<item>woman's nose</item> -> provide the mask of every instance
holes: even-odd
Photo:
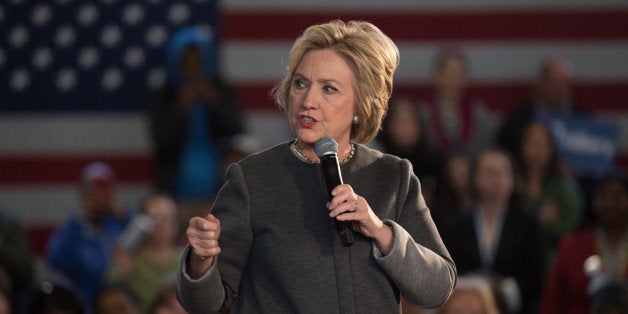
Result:
[[[308,88],[303,92],[301,100],[301,106],[306,109],[311,109],[316,108],[318,104],[315,93],[309,88]]]

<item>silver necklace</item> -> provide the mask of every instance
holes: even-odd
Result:
[[[318,161],[315,161],[310,158],[306,155],[304,153],[300,145],[299,139],[297,138],[290,146],[295,155],[302,160],[311,163],[318,163]],[[355,152],[355,146],[351,141],[350,144],[351,149],[350,154],[340,163],[342,164],[346,163],[348,161],[354,156]]]

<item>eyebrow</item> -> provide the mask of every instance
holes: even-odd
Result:
[[[335,84],[340,86],[344,86],[345,85],[341,83],[341,82],[334,79],[320,79],[317,81],[324,83],[335,83]]]
[[[334,83],[341,86],[345,86],[339,81],[334,79],[328,78],[320,78],[322,79],[318,79],[317,82],[324,83]],[[300,73],[296,72],[295,72],[293,76],[293,78],[300,77],[298,78],[304,77],[302,78],[307,78],[306,76]]]

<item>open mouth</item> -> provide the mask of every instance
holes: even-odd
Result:
[[[298,118],[298,119],[303,127],[307,128],[311,127],[318,121],[313,118],[308,116],[303,115],[299,115]]]

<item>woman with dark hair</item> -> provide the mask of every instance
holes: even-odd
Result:
[[[505,296],[510,309],[516,313],[535,313],[538,305],[538,299],[543,283],[545,256],[544,243],[541,229],[536,220],[521,211],[517,204],[515,181],[515,170],[512,158],[506,151],[500,148],[490,148],[482,151],[472,160],[469,177],[473,200],[470,212],[455,220],[447,229],[445,240],[446,245],[450,251],[460,274],[477,272],[485,274],[496,279],[497,285]]]
[[[522,205],[524,210],[536,217],[546,232],[551,256],[558,245],[561,237],[566,233],[576,228],[581,218],[584,204],[582,195],[577,182],[561,171],[559,154],[549,128],[541,122],[532,122],[525,127],[521,139],[521,144],[517,158],[521,170],[519,179],[522,185]]]
[[[434,196],[430,205],[431,214],[440,232],[446,231],[449,224],[461,215],[468,213],[472,204],[472,200],[469,177],[470,157],[467,153],[460,151],[455,151],[448,155],[445,160],[438,178]]]
[[[408,159],[412,165],[414,172],[421,181],[422,185],[422,190],[427,204],[430,205],[435,188],[442,163],[443,157],[435,147],[428,143],[424,120],[417,105],[410,98],[404,97],[397,97],[391,101],[389,112],[383,121],[383,126],[382,131],[378,133],[376,140],[381,145],[383,152],[403,158]]]

